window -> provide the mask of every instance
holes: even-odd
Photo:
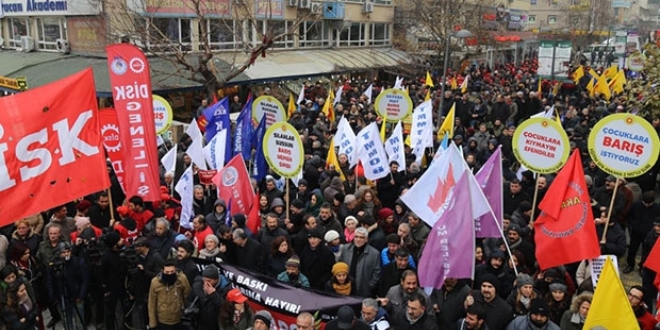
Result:
[[[580,18],[581,18],[580,15],[572,15],[568,17],[570,18],[569,19],[570,25],[571,25],[575,26],[579,24]]]
[[[549,25],[553,25],[557,23],[557,16],[548,16],[547,21]]]
[[[22,48],[21,43],[21,36],[31,36],[30,26],[28,18],[10,18],[9,21],[10,34],[9,47],[14,48]]]
[[[392,1],[390,0],[373,0],[373,3],[376,4],[382,4],[387,5],[391,4]]]
[[[536,21],[536,17],[535,15],[531,15],[529,16],[528,17],[528,23],[535,23]]]
[[[37,48],[47,50],[57,50],[57,39],[66,39],[66,32],[64,23],[64,19],[58,18],[46,17],[48,18],[41,18],[37,20],[38,35]]]
[[[390,24],[386,23],[373,23],[371,26],[371,45],[391,45],[390,34]]]
[[[292,21],[272,20],[267,21],[266,31],[272,33],[273,36],[283,35],[279,40],[275,41],[274,46],[276,48],[292,48],[294,45],[294,40],[292,28],[296,23]]]
[[[235,24],[234,20],[214,19],[206,20],[208,34],[207,39],[212,49],[234,49],[236,44],[234,40],[238,40],[242,39],[235,34]]]
[[[299,33],[300,37],[299,42],[299,48],[314,47],[318,47],[327,46],[329,43],[329,35],[325,21],[304,21],[299,24]]]
[[[364,31],[365,25],[364,23],[352,23],[346,28],[341,31],[339,37],[339,46],[365,46],[365,35]]]
[[[153,18],[149,24],[149,48],[153,50],[165,51],[182,50],[191,50],[191,19],[169,18]]]

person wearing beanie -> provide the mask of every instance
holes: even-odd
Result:
[[[531,299],[529,311],[526,315],[519,315],[507,326],[506,330],[527,330],[531,329],[544,330],[560,330],[559,326],[550,320],[550,312],[548,303],[543,298],[536,298],[532,300]]]
[[[381,229],[385,235],[396,234],[398,227],[398,221],[395,219],[393,210],[389,208],[385,207],[378,211],[377,218],[378,225]]]
[[[476,288],[481,284],[485,275],[489,274],[498,279],[499,286],[497,289],[497,293],[501,298],[506,300],[511,292],[513,291],[513,283],[516,279],[513,271],[509,270],[506,264],[507,262],[507,255],[499,248],[492,251],[488,256],[485,263],[480,265],[477,265],[475,269],[475,280]]]
[[[87,215],[92,204],[90,201],[84,199],[78,203],[76,207],[76,216],[88,217],[87,216]]]
[[[341,248],[344,244],[341,243],[340,236],[338,232],[334,230],[329,230],[324,236],[324,241],[327,246],[335,256],[335,262],[339,259]]]
[[[571,297],[567,293],[567,286],[562,282],[557,281],[550,284],[549,287],[550,293],[546,295],[546,300],[548,303],[550,311],[550,320],[556,324],[560,324],[562,316],[565,311],[569,309],[571,302]]]
[[[210,329],[217,328],[218,320],[217,313],[224,299],[218,267],[214,265],[209,265],[201,271],[201,277],[197,277],[192,285],[192,294],[190,300],[196,300],[196,305],[199,309],[198,315],[191,315],[197,320],[198,329]]]
[[[345,296],[349,296],[355,292],[354,281],[349,275],[349,265],[343,262],[338,262],[333,265],[331,273],[332,273],[332,278],[326,283],[325,287],[325,291]]]
[[[252,327],[247,329],[250,330],[269,330],[273,322],[273,318],[272,316],[268,311],[264,310],[260,310],[254,314],[254,322]]]
[[[505,329],[507,325],[513,318],[513,310],[510,305],[506,303],[503,299],[499,297],[497,293],[500,283],[498,279],[494,274],[487,273],[481,276],[480,289],[471,291],[471,292],[464,301],[464,307],[465,309],[474,304],[480,306],[486,310],[485,324],[491,329]]]
[[[395,259],[396,251],[402,247],[401,245],[402,241],[400,237],[396,234],[388,234],[385,239],[386,246],[381,252],[381,265],[383,268],[397,259]],[[412,269],[416,269],[416,264],[414,260],[409,253],[408,262]]]
[[[540,296],[533,286],[533,280],[529,274],[519,273],[515,282],[516,290],[512,291],[506,301],[513,309],[513,311],[516,316],[523,315],[527,315],[532,300]]]
[[[286,262],[286,270],[277,275],[277,280],[288,284],[293,286],[297,288],[304,287],[309,288],[310,284],[309,280],[305,275],[300,272],[300,266],[301,262],[299,257],[296,255],[292,255]]]
[[[520,251],[523,255],[525,264],[523,265],[529,269],[535,269],[536,257],[534,252],[535,248],[525,237],[525,231],[518,224],[512,223],[509,227],[507,231],[507,239],[510,251],[513,253],[515,251]]]
[[[344,221],[344,225],[345,227],[344,231],[344,235],[346,243],[351,243],[355,234],[355,230],[359,224],[359,222],[356,217],[352,216],[347,216]]]
[[[371,328],[366,323],[362,321],[357,318],[355,312],[352,307],[348,306],[341,306],[337,312],[336,318],[328,322],[325,327],[326,330],[370,330]]]
[[[327,281],[330,279],[332,266],[335,262],[335,258],[329,247],[323,243],[324,234],[321,227],[318,226],[309,231],[306,243],[302,248],[297,251],[300,258],[300,272],[306,275],[309,280],[311,287],[318,290],[323,290]]]

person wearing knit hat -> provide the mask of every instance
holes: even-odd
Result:
[[[268,311],[264,310],[259,310],[261,311],[256,312],[254,316],[254,321],[253,326],[249,329],[256,330],[269,330],[273,322],[273,318],[272,316]]]
[[[348,274],[349,270],[348,264],[342,262],[338,262],[333,265],[331,273],[332,273],[332,277],[326,284],[325,289],[326,291],[335,293],[340,295],[347,296],[354,292],[354,283]]]
[[[567,294],[567,286],[562,282],[554,282],[549,285],[549,293],[548,301],[550,312],[550,320],[556,324],[560,324],[563,314],[570,308],[571,302],[572,297]]]
[[[463,307],[466,308],[474,304],[483,307],[486,311],[485,324],[491,329],[505,329],[508,324],[512,319],[514,314],[511,306],[501,298],[498,296],[497,292],[500,286],[500,282],[496,276],[490,273],[481,274],[479,289],[472,291],[465,299]]]
[[[547,302],[541,298],[534,298],[530,303],[529,314],[517,316],[507,327],[507,330],[525,330],[532,329],[555,330],[560,330],[559,326],[550,320],[550,308]]]
[[[523,273],[519,273],[515,281],[516,285],[516,291],[510,294],[507,302],[513,307],[514,315],[526,315],[529,310],[531,301],[540,295],[534,290],[533,283],[533,279],[528,275]]]
[[[301,287],[310,287],[310,283],[308,279],[305,275],[300,272],[300,258],[296,255],[292,255],[286,262],[286,270],[277,275],[277,280],[278,280],[298,288]]]
[[[334,230],[330,230],[326,232],[324,236],[324,240],[329,244],[334,242],[335,240],[340,238],[340,236],[338,232]]]
[[[90,219],[87,217],[80,216],[76,216],[74,219],[76,228],[79,232],[90,225],[91,225]]]
[[[350,243],[352,242],[355,235],[355,231],[359,223],[359,221],[353,216],[347,216],[344,221],[345,228],[344,231],[344,235],[346,243]]]
[[[80,201],[76,207],[77,213],[77,215],[82,216],[87,216],[87,214],[92,204],[90,201],[83,199],[84,200]]]

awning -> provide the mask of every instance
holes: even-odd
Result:
[[[495,31],[488,31],[489,36],[493,38],[497,42],[502,43],[527,41],[536,38],[534,33],[526,31],[509,31],[505,32]]]
[[[326,49],[320,50],[268,51],[265,58],[259,57],[254,65],[231,80],[229,84],[247,84],[262,83],[270,81],[294,79],[378,68],[395,67],[411,61],[411,57],[404,52],[386,48],[376,48],[374,49],[350,49],[338,50]],[[0,75],[12,77],[23,76],[27,77],[30,88],[39,87],[90,67],[93,68],[97,93],[101,97],[111,97],[111,91],[106,58],[41,52],[25,53],[4,50],[0,55]],[[150,57],[149,61],[152,73],[152,90],[163,93],[203,88],[202,84],[190,79],[190,72],[178,67],[173,63],[163,58]],[[219,78],[233,66],[240,66],[247,57],[246,53],[218,53],[213,60]],[[196,60],[194,54],[190,54],[192,61]]]

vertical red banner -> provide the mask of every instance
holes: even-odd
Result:
[[[104,108],[99,111],[100,116],[101,136],[103,141],[103,145],[110,160],[114,171],[122,190],[126,193],[125,183],[125,170],[123,153],[118,122],[116,113],[113,108]]]
[[[106,47],[109,72],[120,135],[120,142],[123,147],[123,164],[125,172],[124,177],[124,184],[125,192],[128,197],[138,195],[146,201],[160,201],[157,148],[149,64],[143,52],[138,48],[129,44],[116,44]]]

